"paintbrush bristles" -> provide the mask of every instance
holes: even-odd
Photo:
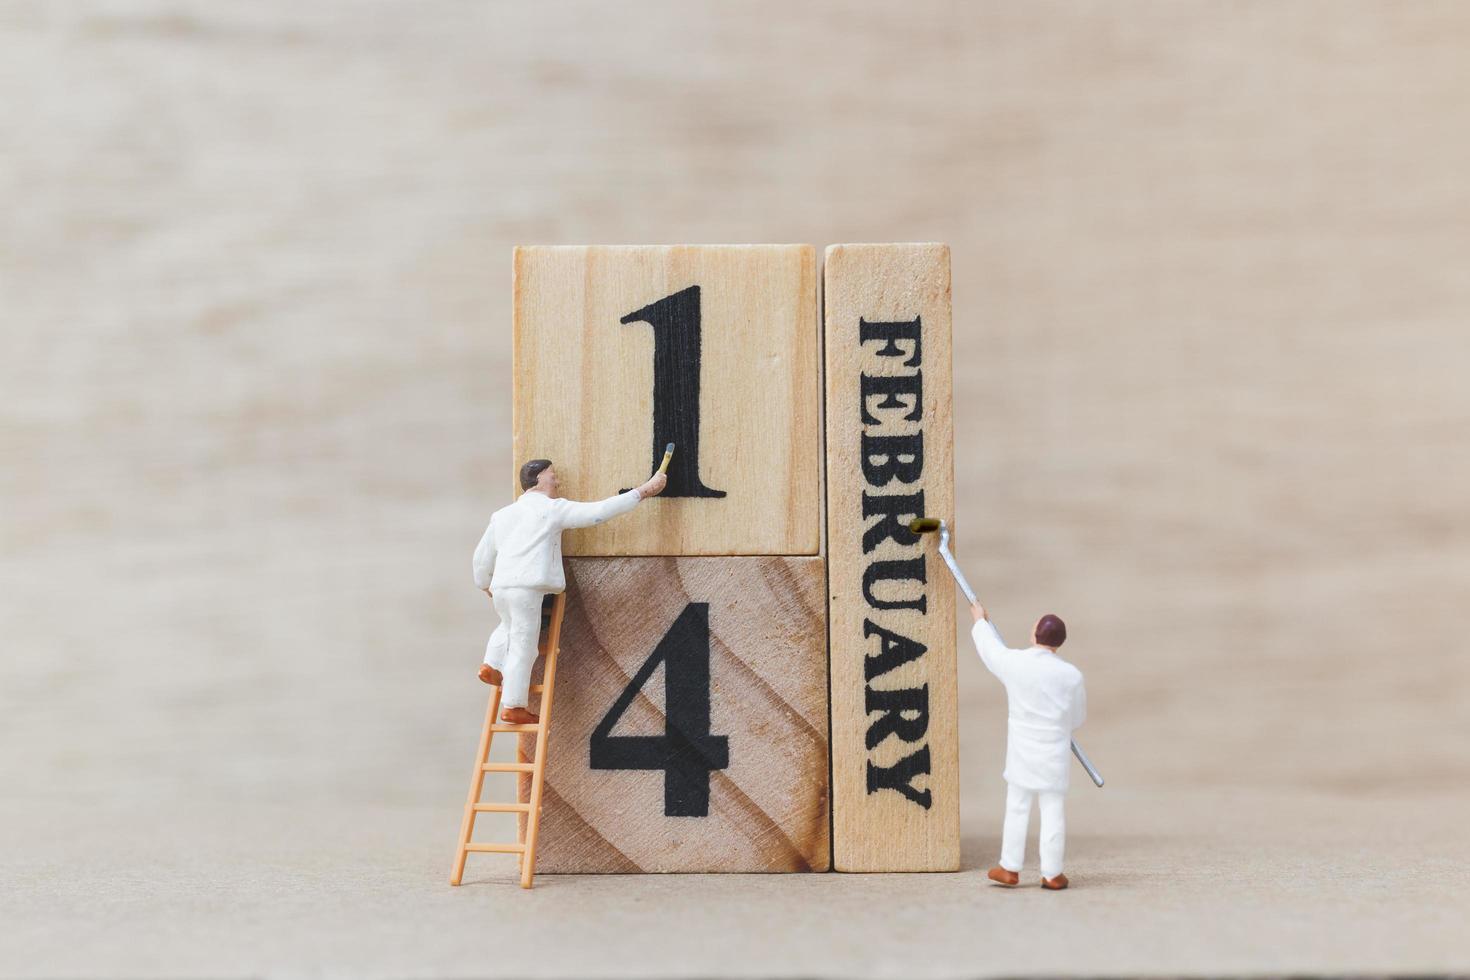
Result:
[[[917,534],[934,532],[940,530],[942,522],[938,519],[934,518],[919,517],[909,522],[908,527],[911,533]]]

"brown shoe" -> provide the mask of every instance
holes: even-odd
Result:
[[[501,712],[500,720],[504,723],[526,725],[533,725],[539,723],[539,716],[522,707],[510,707]]]
[[[488,664],[482,664],[477,675],[482,682],[498,687],[502,685],[503,679],[501,672],[492,667]]]
[[[1041,878],[1041,888],[1048,890],[1063,890],[1069,887],[1069,882],[1065,874],[1058,874],[1055,878],[1049,879],[1045,877]]]
[[[1000,866],[995,866],[989,870],[987,877],[992,881],[1000,885],[1008,887],[1015,887],[1019,882],[1019,874],[1008,870]]]

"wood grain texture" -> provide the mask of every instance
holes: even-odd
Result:
[[[912,535],[904,525],[914,516],[938,516],[954,523],[950,268],[948,246],[929,244],[831,246],[824,270],[827,457],[827,540],[829,567],[834,836],[834,865],[840,871],[949,871],[959,867],[959,804],[954,583],[931,538]]]
[[[804,245],[522,247],[515,250],[513,444],[515,467],[536,456],[554,460],[567,497],[593,500],[641,483],[657,464],[663,445],[654,452],[654,330],[647,321],[621,322],[630,314],[695,285],[702,338],[697,400],[666,390],[683,408],[698,400],[698,478],[721,497],[663,496],[623,519],[565,535],[567,555],[816,554],[820,535],[820,390],[814,249]],[[675,467],[692,462],[694,446],[676,449]],[[696,354],[682,349],[674,356],[684,364]]]
[[[569,558],[568,603],[561,648],[556,723],[550,731],[537,872],[549,873],[822,871],[830,868],[824,578],[822,559],[800,557],[735,557],[727,558]],[[662,639],[691,603],[708,603],[710,692],[709,733],[728,740],[728,767],[710,771],[707,816],[667,816],[664,771],[591,768],[592,735]],[[616,736],[660,736],[665,732],[667,666],[656,668],[611,731]],[[523,777],[521,799],[525,800],[530,781]]]

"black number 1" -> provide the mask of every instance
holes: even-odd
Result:
[[[729,767],[728,738],[710,734],[711,716],[709,627],[708,602],[689,602],[594,730],[590,742],[590,767],[595,770],[663,770],[665,816],[707,817],[709,805],[709,772]],[[611,732],[661,662],[665,667],[665,724],[662,736],[615,736]]]
[[[699,462],[701,336],[701,303],[699,285],[693,285],[620,318],[622,325],[646,321],[653,329],[654,356],[652,467],[660,465],[667,444],[673,441],[676,445],[663,497],[725,497],[727,492],[708,488],[700,479]]]

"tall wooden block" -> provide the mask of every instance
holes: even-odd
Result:
[[[904,245],[839,245],[828,248],[824,273],[827,465],[827,544],[829,563],[834,865],[840,871],[957,871],[959,863],[958,757],[955,640],[955,585],[931,538],[916,537],[905,526],[916,515],[954,519],[950,276],[948,247],[934,244]]]
[[[537,871],[551,873],[820,871],[830,867],[824,573],[821,558],[771,557],[717,558],[570,558],[566,563],[569,593],[552,708]],[[520,750],[526,759],[535,743],[525,735]],[[524,777],[520,800],[529,799],[529,777]]]
[[[514,445],[515,467],[531,457],[554,460],[568,498],[598,499],[643,482],[661,460],[666,442],[677,443],[666,491],[633,514],[594,528],[567,532],[563,541],[566,555],[673,555],[816,554],[819,548],[821,428],[814,250],[806,245],[728,246],[520,247],[514,254]]]

